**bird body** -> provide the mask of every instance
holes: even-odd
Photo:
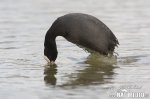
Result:
[[[44,45],[45,47],[44,52],[45,56],[47,56],[50,61],[55,61],[57,57],[57,48],[55,38],[58,36],[62,36],[68,40],[69,41],[80,46],[84,47],[97,52],[104,55],[112,54],[114,52],[115,46],[117,46],[119,43],[117,39],[110,29],[102,22],[98,19],[95,17],[90,15],[79,13],[72,13],[60,17],[55,20],[51,27],[47,32],[45,37],[45,41]]]

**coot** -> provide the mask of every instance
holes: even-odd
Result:
[[[56,19],[50,28],[47,32],[45,36],[44,49],[44,54],[47,61],[51,63],[54,63],[57,57],[58,52],[57,51],[57,47],[56,42],[55,40],[57,36],[61,36],[68,40],[69,41],[79,46],[80,46],[84,47],[93,51],[95,51],[103,55],[113,54],[115,48],[119,43],[117,39],[110,29],[102,22],[100,20],[93,16],[87,14],[77,13],[69,13],[71,14],[67,14]]]

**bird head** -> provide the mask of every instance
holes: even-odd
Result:
[[[44,50],[44,59],[49,63],[47,64],[51,64],[51,65],[55,64],[55,61],[57,57],[57,51],[52,49],[46,48]]]

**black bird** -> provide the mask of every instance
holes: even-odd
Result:
[[[117,39],[110,29],[102,22],[100,20],[93,16],[87,14],[77,13],[69,13],[71,14],[67,14],[56,19],[50,28],[47,32],[45,37],[44,48],[44,55],[46,56],[46,60],[49,62],[54,63],[57,57],[58,52],[57,51],[56,41],[55,40],[57,36],[62,36],[69,41],[77,45],[84,47],[93,51],[99,52],[100,54],[104,55],[113,54],[115,48],[119,43]]]

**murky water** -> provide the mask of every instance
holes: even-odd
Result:
[[[132,97],[134,93],[143,93],[145,98],[149,99],[150,97],[150,76],[150,31],[150,4],[149,0],[79,0],[12,0],[1,0],[0,3],[0,69],[0,97],[3,99],[84,99],[110,99],[118,97],[125,99]],[[46,62],[43,58],[43,43],[45,34],[55,19],[60,16],[72,12],[78,12],[87,13],[95,16],[101,20],[112,30],[119,40],[120,46],[115,50],[119,54],[116,64],[106,59],[107,62],[100,62],[101,59],[96,56],[91,55],[75,45],[66,41],[64,38],[58,37],[57,40],[58,52],[59,50],[58,58],[56,62],[57,65],[52,67],[46,66]],[[124,95],[120,94],[124,92]]]

